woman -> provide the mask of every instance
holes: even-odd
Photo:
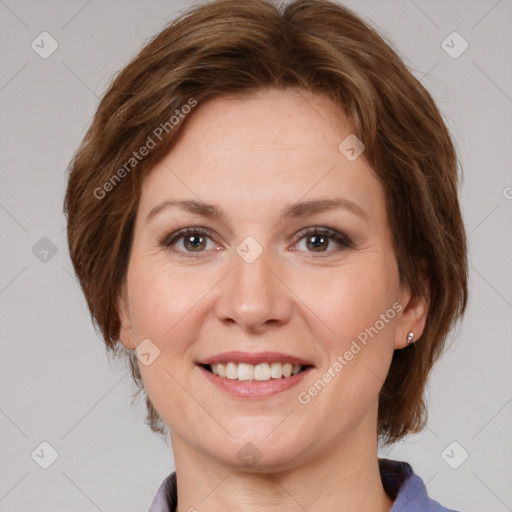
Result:
[[[218,0],[189,10],[158,34],[118,75],[103,98],[91,126],[70,165],[65,205],[70,253],[93,318],[103,334],[107,349],[129,361],[135,383],[146,397],[150,429],[171,437],[176,469],[161,485],[149,511],[235,510],[448,511],[430,497],[408,463],[377,458],[378,441],[389,445],[423,428],[427,417],[423,392],[431,368],[442,352],[448,332],[463,314],[467,300],[466,240],[457,195],[457,158],[450,136],[434,101],[383,39],[350,10],[325,0],[299,0],[279,9],[267,1]]]

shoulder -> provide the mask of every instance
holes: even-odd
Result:
[[[167,476],[161,484],[156,494],[153,499],[148,512],[175,512],[177,505],[177,496],[176,473],[174,472]]]
[[[405,462],[386,459],[379,459],[379,467],[384,488],[388,494],[395,500],[391,512],[461,512],[444,507],[440,503],[429,497],[423,480],[415,474],[410,464]]]

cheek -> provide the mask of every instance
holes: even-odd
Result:
[[[344,343],[353,339],[377,322],[382,331],[389,331],[388,327],[393,321],[385,322],[386,328],[382,330],[380,319],[382,314],[386,314],[398,298],[398,277],[394,264],[374,261],[364,265],[338,269],[321,280],[302,287],[301,296],[307,297],[307,304],[316,315],[329,327],[327,339]],[[387,315],[386,320],[391,320],[396,316],[394,310]]]
[[[394,328],[397,311],[400,307],[397,302],[398,292],[398,274],[394,260],[385,259],[381,256],[372,259],[366,264],[339,272],[324,289],[327,293],[314,295],[318,311],[323,312],[320,316],[334,333],[325,338],[325,346],[328,357],[322,369],[336,375],[335,382],[330,399],[347,403],[352,403],[355,409],[365,410],[375,400],[388,372],[394,348]],[[336,360],[339,364],[334,367]]]
[[[156,268],[147,261],[141,259],[130,268],[128,277],[129,283],[130,311],[137,335],[141,339],[149,338],[162,347],[164,340],[171,338],[183,339],[182,336],[175,336],[186,323],[187,315],[198,300],[198,296],[203,293],[201,283],[192,275],[185,276],[178,271],[170,271],[164,267]]]
[[[326,358],[323,362],[321,380],[329,383],[316,399],[317,410],[332,408],[332,404],[340,404],[343,410],[328,420],[332,425],[333,432],[341,415],[345,414],[347,423],[358,423],[373,405],[384,382],[390,365],[394,347],[394,326],[399,306],[396,300],[398,294],[397,277],[393,266],[389,267],[375,263],[366,267],[339,273],[324,289],[325,293],[310,293],[309,297],[314,298],[318,314],[334,333],[330,332],[323,340]],[[323,383],[318,386],[323,390]]]
[[[145,390],[159,414],[167,424],[171,425],[180,412],[190,407],[190,396],[183,392],[183,385],[188,368],[186,364],[192,364],[187,356],[187,352],[197,335],[191,330],[199,325],[197,321],[198,300],[207,290],[201,291],[201,283],[191,276],[187,277],[177,272],[170,273],[167,269],[149,265],[141,259],[130,268],[129,278],[130,309],[134,333],[139,342],[149,338],[158,348],[158,357],[148,366],[138,362]]]

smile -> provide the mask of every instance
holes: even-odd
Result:
[[[306,367],[298,364],[274,362],[268,364],[267,362],[255,365],[244,363],[229,362],[226,364],[220,363],[209,365],[206,368],[214,374],[222,378],[241,381],[268,381],[272,379],[276,379],[287,378],[303,371]]]
[[[315,366],[310,362],[287,354],[274,352],[252,353],[233,351],[212,356],[197,363],[203,375],[220,390],[232,396],[243,398],[264,398],[287,390],[297,385]]]

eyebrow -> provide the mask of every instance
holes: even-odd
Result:
[[[281,213],[281,218],[285,219],[290,218],[300,218],[320,212],[336,209],[344,209],[356,215],[368,224],[370,221],[370,217],[366,211],[356,203],[346,198],[332,198],[293,203],[284,208]],[[226,214],[220,207],[197,200],[165,200],[154,207],[149,213],[146,219],[146,223],[153,217],[159,213],[170,208],[179,208],[188,212],[210,218],[217,218],[224,224],[229,225]]]

